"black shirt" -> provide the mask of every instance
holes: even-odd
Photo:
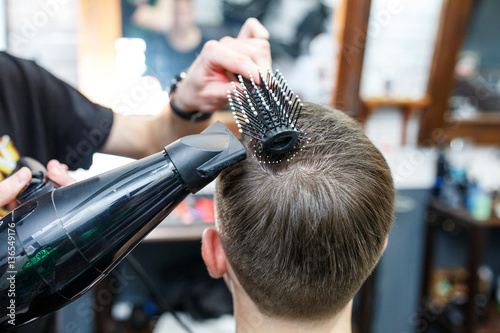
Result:
[[[56,159],[73,169],[90,167],[93,153],[99,151],[107,139],[113,122],[113,112],[109,109],[91,102],[75,89],[55,77],[32,61],[19,59],[0,51],[0,139],[0,146],[10,139],[19,152],[21,156],[29,156],[36,159],[45,165],[51,159]]]

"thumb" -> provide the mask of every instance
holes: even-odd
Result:
[[[6,179],[0,182],[0,206],[3,206],[15,200],[17,195],[21,192],[26,185],[31,179],[32,175],[30,170],[26,167],[23,167],[15,173]]]

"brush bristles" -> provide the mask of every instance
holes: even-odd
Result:
[[[232,82],[233,92],[228,91],[228,100],[235,119],[240,132],[254,139],[255,155],[262,163],[276,163],[293,158],[300,149],[305,139],[304,134],[296,125],[303,105],[299,97],[293,93],[281,73],[277,70],[275,74],[268,70],[266,79],[259,69],[260,85],[256,84],[250,72],[249,79],[244,79],[240,74],[238,78],[241,88]]]

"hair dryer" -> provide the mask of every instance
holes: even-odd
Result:
[[[82,295],[107,274],[154,228],[190,193],[195,193],[215,179],[222,170],[244,159],[246,155],[243,145],[222,123],[216,122],[200,134],[184,137],[165,147],[164,151],[134,162],[117,169],[59,189],[52,189],[42,173],[33,172],[33,181],[18,198],[28,200],[0,220],[0,331],[5,331],[48,314],[64,306]]]

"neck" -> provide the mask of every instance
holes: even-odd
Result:
[[[352,332],[351,326],[352,304],[352,300],[336,315],[329,319],[319,322],[303,322],[280,319],[270,317],[261,313],[253,302],[239,284],[237,280],[230,279],[226,279],[233,295],[234,309],[234,313],[236,325],[236,333],[246,332],[250,333],[254,332],[265,333],[269,332],[278,333],[282,332],[291,333],[348,333]]]
[[[194,25],[185,29],[173,28],[167,36],[168,41],[172,47],[176,50],[180,52],[187,52],[191,51],[197,47],[201,42],[202,38],[201,29]]]

